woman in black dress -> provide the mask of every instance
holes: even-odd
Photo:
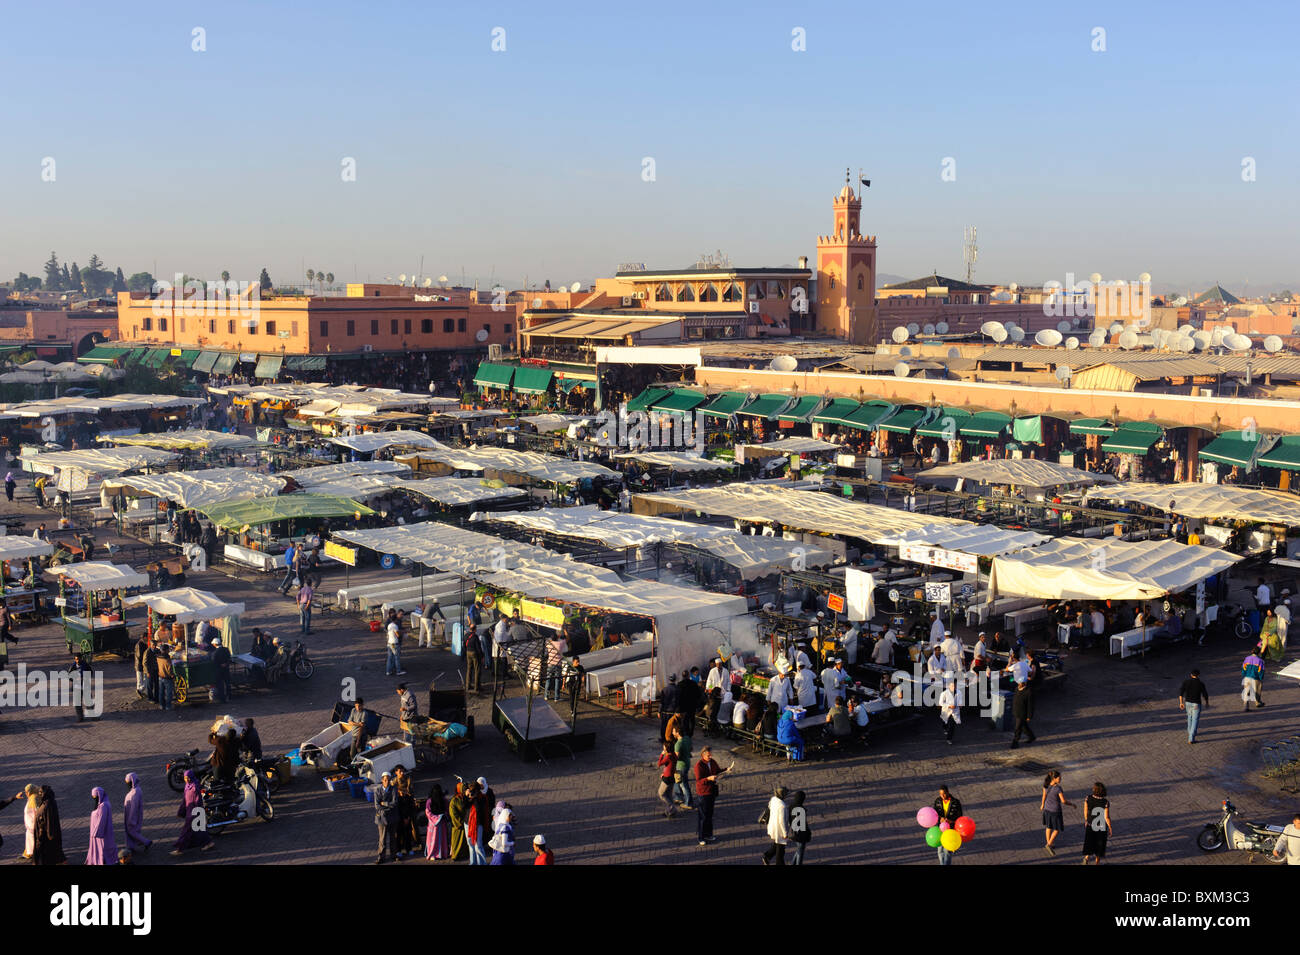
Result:
[[[1088,864],[1090,858],[1094,859],[1094,864],[1100,864],[1105,856],[1108,838],[1112,831],[1106,787],[1099,781],[1094,783],[1091,794],[1085,799],[1084,815],[1085,829],[1083,845],[1083,864]]]
[[[32,864],[39,865],[54,865],[65,864],[67,860],[62,848],[62,835],[58,809],[53,788],[44,785],[38,794],[35,824],[35,834]]]

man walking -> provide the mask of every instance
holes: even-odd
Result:
[[[1243,687],[1242,696],[1245,711],[1249,711],[1251,700],[1255,701],[1257,708],[1265,706],[1262,697],[1262,681],[1265,670],[1264,661],[1253,651],[1245,658],[1242,668],[1243,677],[1242,682]]]
[[[399,721],[405,725],[403,729],[404,738],[406,742],[413,742],[413,736],[411,731],[408,727],[418,719],[418,703],[415,696],[410,691],[405,683],[400,683],[396,688],[399,704]]]
[[[156,659],[156,664],[158,672],[158,701],[161,709],[166,710],[172,709],[174,697],[174,670],[170,655],[165,645],[159,649]]]
[[[696,782],[696,794],[700,800],[698,808],[698,831],[699,845],[703,846],[711,844],[717,841],[713,834],[713,812],[718,793],[717,781],[722,772],[719,766],[713,759],[710,746],[702,748],[700,760],[695,764],[694,771]]]
[[[951,828],[963,814],[962,804],[950,791],[946,784],[940,787],[938,795],[933,804],[933,809],[939,816],[940,820],[946,820]],[[938,848],[939,865],[951,865],[952,853],[941,845]]]
[[[375,821],[378,831],[378,852],[376,864],[383,864],[391,856],[395,857],[393,850],[393,827],[397,820],[397,790],[391,783],[391,776],[389,772],[382,772],[380,783],[376,788],[374,796],[375,814]]]
[[[406,672],[401,665],[401,636],[400,625],[396,619],[390,619],[386,628],[387,642],[386,675],[402,675]]]
[[[312,601],[314,597],[314,589],[308,581],[303,580],[297,596],[297,601],[300,613],[301,634],[306,635],[311,634]]]
[[[1026,744],[1032,744],[1037,738],[1029,724],[1033,714],[1033,707],[1032,692],[1027,681],[1018,683],[1012,699],[1012,713],[1016,723],[1011,749],[1019,748],[1019,742],[1022,735],[1026,736]]]
[[[477,630],[471,626],[465,639],[464,646],[464,651],[466,663],[466,686],[467,692],[472,683],[474,693],[481,693],[481,675],[483,656],[483,650]]]
[[[1196,741],[1196,735],[1199,722],[1201,706],[1208,706],[1209,698],[1206,688],[1200,678],[1199,669],[1192,669],[1189,678],[1181,685],[1179,698],[1180,710],[1186,711],[1188,743],[1193,745]]]
[[[939,700],[941,722],[944,727],[945,738],[948,745],[952,745],[956,727],[960,722],[960,709],[957,703],[955,681],[948,680],[945,684]]]
[[[676,683],[676,673],[669,673],[668,682],[661,692],[659,709],[660,723],[660,738],[667,740],[667,728],[669,720],[677,712],[678,690]]]
[[[158,702],[158,683],[159,673],[157,663],[158,648],[151,643],[146,648],[143,654],[143,665],[145,674],[146,692],[147,699],[152,702]]]
[[[298,550],[291,540],[285,552],[285,575],[280,588],[281,595],[287,596],[289,588],[293,583],[296,573],[295,562]]]

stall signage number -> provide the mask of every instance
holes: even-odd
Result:
[[[63,597],[58,597],[54,599],[55,606],[60,607],[67,607],[67,599]]]
[[[900,558],[906,561],[969,573],[978,573],[978,556],[920,544],[901,544],[899,550]]]
[[[827,605],[829,610],[836,613],[840,613],[844,612],[845,604],[845,600],[844,596],[837,594],[829,594],[827,600]]]
[[[355,567],[357,563],[357,549],[348,547],[331,541],[325,543],[324,551],[327,557],[331,557],[351,567]]]
[[[888,595],[891,601],[892,602],[897,603],[900,597],[900,592],[895,588],[890,590]]]
[[[946,605],[951,603],[951,587],[949,582],[926,582],[924,586],[924,593],[926,601],[938,604]]]

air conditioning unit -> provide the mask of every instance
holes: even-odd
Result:
[[[621,300],[622,307],[630,307],[633,305],[634,299],[632,296],[623,296]]]
[[[370,344],[363,344],[362,347],[362,351],[368,353],[373,351],[373,346]]]
[[[748,309],[750,313],[756,314],[760,313],[760,303],[756,301],[752,301],[748,303],[749,307]]]
[[[491,361],[498,361],[502,359],[503,348],[502,350],[502,344],[494,343],[488,345],[488,359]]]

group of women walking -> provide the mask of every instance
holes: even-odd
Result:
[[[113,829],[112,808],[108,797],[102,787],[95,787],[91,792],[91,812],[89,824],[89,841],[85,865],[112,865],[128,861],[134,852],[147,850],[151,842],[142,835],[143,799],[136,774],[130,773],[125,778],[127,789],[124,802],[125,847],[119,850]],[[63,837],[58,804],[53,787],[28,784],[23,790],[7,800],[0,800],[0,810],[17,801],[23,801],[25,838],[22,858],[35,865],[60,865],[68,861],[63,849]]]
[[[1105,785],[1097,781],[1084,802],[1084,817],[1083,864],[1100,864],[1106,853],[1108,839],[1112,832],[1109,802]],[[1055,843],[1064,827],[1064,808],[1077,806],[1066,797],[1061,784],[1061,772],[1052,769],[1044,779],[1040,806],[1045,835],[1044,852],[1051,857],[1056,855]]]

